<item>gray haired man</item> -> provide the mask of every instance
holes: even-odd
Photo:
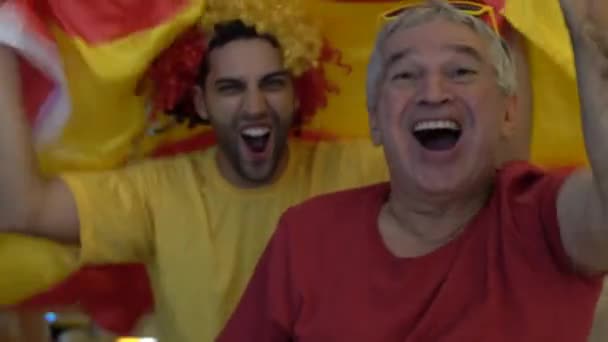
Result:
[[[595,308],[602,286],[602,276],[608,269],[608,100],[608,3],[599,1],[564,0],[560,2],[568,23],[575,52],[586,144],[592,169],[548,172],[525,162],[511,162],[495,168],[501,140],[511,136],[517,103],[514,64],[508,47],[483,22],[439,1],[407,10],[383,28],[369,65],[367,92],[372,138],[383,147],[391,177],[388,183],[318,197],[286,211],[240,303],[218,341],[356,341],[542,341],[585,342],[589,334]]]

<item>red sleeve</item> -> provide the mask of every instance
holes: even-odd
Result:
[[[513,228],[518,240],[526,249],[530,256],[534,255],[536,261],[563,274],[575,274],[571,260],[566,251],[562,241],[557,212],[557,200],[561,189],[565,181],[575,170],[574,168],[556,169],[549,171],[536,167],[526,162],[513,162],[503,168],[500,174],[498,184],[499,189],[505,197],[503,203],[508,203],[504,211],[509,212],[514,224]]]
[[[574,170],[571,168],[566,169],[558,169],[546,176],[540,195],[540,214],[544,229],[544,235],[552,257],[561,269],[567,273],[572,273],[574,269],[571,258],[568,255],[563,244],[559,225],[557,209],[557,202],[560,190],[565,181]]]
[[[289,233],[287,221],[284,214],[275,233],[259,262],[252,278],[238,306],[217,340],[221,342],[253,341],[276,342],[292,341],[293,325],[296,313],[297,302],[290,263]]]

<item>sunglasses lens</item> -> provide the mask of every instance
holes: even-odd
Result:
[[[407,9],[405,8],[399,8],[390,11],[384,14],[385,18],[389,19],[393,19],[397,17],[403,12]]]
[[[458,9],[465,12],[476,12],[483,8],[482,7],[478,5],[474,4],[462,3],[452,3],[453,6]]]
[[[466,12],[477,12],[481,10],[483,6],[470,3],[459,3],[455,2],[450,4],[460,10]],[[384,14],[385,19],[393,19],[397,17],[406,10],[411,8],[415,6],[406,6],[394,9]]]

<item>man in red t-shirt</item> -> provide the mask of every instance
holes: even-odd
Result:
[[[240,304],[218,341],[302,341],[421,342],[450,341],[535,342],[542,341],[585,342],[601,287],[601,275],[608,270],[608,52],[608,4],[604,1],[561,0],[575,50],[585,136],[593,173],[586,170],[548,173],[525,162],[511,162],[498,170],[494,168],[499,142],[511,132],[515,103],[514,66],[508,50],[496,33],[481,21],[438,1],[404,10],[383,27],[369,65],[367,91],[373,141],[383,146],[391,176],[390,183],[319,197],[285,212]]]

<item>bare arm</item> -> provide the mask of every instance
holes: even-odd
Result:
[[[562,237],[566,250],[576,265],[586,272],[601,272],[608,271],[608,4],[603,0],[560,0],[567,21],[574,50],[586,150],[591,164],[591,169],[576,173],[567,180],[559,195],[558,202],[558,215]]]
[[[74,198],[66,185],[59,180],[46,180],[40,175],[30,136],[30,131],[24,118],[18,60],[12,49],[0,45],[0,194],[0,230],[41,236],[66,242],[75,243],[79,241],[79,222]]]

